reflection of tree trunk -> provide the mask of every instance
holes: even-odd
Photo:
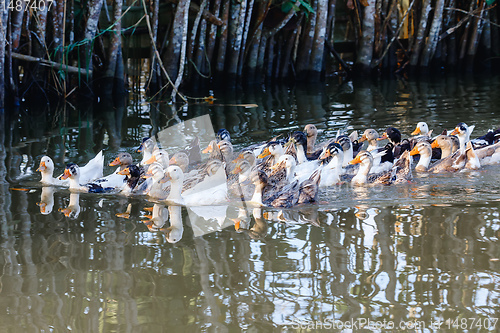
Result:
[[[223,0],[223,7],[221,19],[223,21],[223,25],[221,27],[219,42],[219,46],[218,51],[216,65],[216,72],[220,74],[224,73],[226,50],[227,45],[228,27],[228,20],[229,14],[230,0]]]
[[[150,67],[150,71],[149,88],[152,95],[156,93],[159,89],[160,81],[160,69],[158,61],[155,55],[155,46],[158,47],[158,34],[159,6],[160,0],[151,0],[151,5],[150,3],[152,13],[151,28],[152,36],[150,52],[150,60],[151,62]]]
[[[4,79],[5,73],[5,57],[6,43],[1,41],[0,46],[0,109],[3,109],[5,104],[5,83]],[[6,36],[7,30],[7,25],[8,13],[6,9],[0,8],[1,13],[0,18],[0,36]]]
[[[303,28],[300,45],[297,56],[296,66],[297,72],[297,76],[298,80],[303,80],[307,75],[308,70],[311,57],[311,52],[314,38],[315,34],[315,28],[317,12],[315,13],[309,13],[308,17],[306,21],[305,27]],[[315,0],[314,7],[318,0]]]
[[[370,66],[372,61],[374,41],[375,29],[375,0],[367,0],[367,6],[364,7],[364,11],[362,27],[362,34],[359,46],[356,62],[356,69],[359,74],[363,74],[365,75],[370,73]]]

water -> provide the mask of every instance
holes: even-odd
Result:
[[[276,209],[249,210],[238,231],[233,220],[240,212],[234,204],[205,213],[184,207],[158,207],[169,211],[170,218],[162,229],[148,223],[143,209],[154,205],[143,197],[125,197],[91,194],[70,194],[69,190],[41,187],[36,169],[43,153],[52,156],[60,172],[67,161],[84,162],[104,148],[107,163],[120,151],[127,151],[139,158],[135,150],[143,137],[156,134],[169,125],[209,113],[215,129],[227,127],[237,148],[313,123],[321,130],[319,140],[336,136],[337,130],[363,130],[369,126],[381,131],[391,124],[408,136],[418,121],[426,121],[435,132],[452,128],[460,121],[476,125],[473,136],[500,125],[500,80],[496,78],[464,79],[446,78],[433,82],[384,81],[290,89],[284,87],[229,93],[215,92],[215,105],[200,103],[178,108],[163,103],[151,104],[134,95],[130,103],[103,101],[99,104],[11,110],[1,118],[5,132],[0,138],[0,178],[6,180],[0,187],[0,332],[41,331],[111,332],[116,331],[293,331],[297,329],[323,329],[339,331],[352,325],[373,331],[380,327],[430,332],[447,331],[498,331],[499,306],[500,166],[489,166],[477,171],[439,175],[416,175],[412,183],[388,187],[353,188],[347,184],[320,192],[320,204],[280,211]],[[42,214],[39,202],[46,202],[46,214]],[[69,207],[67,218],[60,210]],[[258,104],[254,109],[240,104]]]

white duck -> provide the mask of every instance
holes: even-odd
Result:
[[[322,153],[319,158],[321,160],[331,158],[327,165],[323,167],[321,172],[320,187],[327,187],[332,186],[337,184],[341,182],[340,175],[343,173],[342,168],[344,159],[344,155],[342,147],[339,143],[331,143],[326,147],[324,148]]]
[[[158,148],[157,144],[155,140],[151,138],[144,138],[142,143],[137,152],[141,152],[143,157],[140,163],[141,166],[146,164],[145,162],[151,158],[153,154],[153,151]]]
[[[151,198],[164,200],[168,194],[164,190],[165,184],[161,182],[164,176],[164,171],[163,167],[161,163],[155,162],[149,167],[148,171],[144,177],[147,178],[151,178],[151,186],[147,194]]]
[[[205,177],[205,179],[188,190],[181,194],[183,185],[184,175],[180,167],[176,166],[169,166],[162,181],[163,182],[170,180],[171,184],[170,193],[166,200],[173,203],[189,206],[195,206],[214,205],[228,202],[226,176],[225,168],[219,168],[215,174]]]
[[[460,149],[461,151],[465,151],[467,143],[470,141],[470,136],[473,131],[475,126],[473,125],[469,127],[464,123],[462,122],[458,124],[457,125],[454,130],[449,134],[451,135],[455,135],[459,138],[460,144]]]
[[[166,240],[170,243],[177,243],[182,237],[184,228],[183,228],[181,208],[182,207],[173,205],[168,207],[168,211],[170,216],[170,226],[167,228],[161,230],[164,234]],[[182,172],[180,168],[178,169]]]
[[[86,183],[103,176],[103,171],[104,157],[102,151],[101,151],[84,166],[80,168],[81,176],[81,181]],[[47,156],[45,156],[41,159],[39,167],[36,171],[40,171],[42,177],[41,182],[48,185],[69,186],[69,181],[61,179],[60,180],[60,176],[56,178],[53,177],[54,168],[54,164],[51,158]]]

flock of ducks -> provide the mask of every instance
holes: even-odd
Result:
[[[201,206],[223,205],[232,200],[242,200],[255,206],[288,207],[316,202],[320,188],[346,183],[358,186],[373,184],[390,185],[412,181],[412,171],[436,173],[443,172],[455,172],[467,169],[477,169],[481,166],[500,162],[499,128],[476,139],[470,139],[474,127],[460,122],[450,133],[446,131],[434,137],[425,122],[420,122],[409,138],[403,139],[399,130],[390,126],[380,135],[375,129],[366,129],[360,138],[356,131],[350,134],[337,133],[336,138],[317,143],[318,130],[313,124],[306,125],[303,131],[295,131],[287,137],[279,137],[247,147],[235,154],[229,131],[221,129],[214,140],[202,151],[197,138],[186,148],[171,155],[151,138],[144,139],[138,151],[142,152],[141,161],[136,165],[131,153],[121,152],[108,165],[118,167],[110,175],[103,176],[104,158],[101,151],[83,167],[71,163],[66,166],[62,175],[54,177],[54,163],[48,155],[42,158],[38,169],[41,173],[42,184],[68,187],[74,193],[105,193],[147,196],[152,202],[172,205]],[[389,140],[384,146],[378,144],[383,140]],[[203,162],[202,155],[209,155]]]

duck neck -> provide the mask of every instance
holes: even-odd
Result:
[[[367,151],[371,151],[378,148],[378,143],[377,139],[373,139],[368,141],[369,143],[368,148],[367,146]]]
[[[451,144],[443,147],[439,147],[441,148],[441,159],[443,159],[451,155],[452,153],[452,146]]]
[[[302,144],[297,144],[297,156],[298,164],[301,164],[307,162],[307,158],[306,153]]]
[[[343,165],[343,161],[338,155],[334,155],[331,159],[327,166],[330,169],[336,169],[339,171],[342,169]]]
[[[79,183],[79,176],[69,177],[69,188],[72,189],[81,189],[81,185]]]
[[[368,162],[369,163],[363,163],[361,164],[357,174],[356,175],[353,179],[352,181],[356,183],[366,183],[367,181],[368,174],[372,166],[372,163]]]
[[[54,183],[53,173],[53,169],[52,172],[47,169],[42,172],[41,173],[41,182],[44,183],[50,184]]]
[[[346,167],[350,161],[354,158],[353,155],[353,150],[352,145],[344,154],[342,165],[342,167]]]
[[[420,159],[416,167],[417,170],[427,170],[431,160],[431,154],[420,154]]]
[[[461,135],[459,136],[460,148],[461,151],[465,151],[465,148],[470,136],[468,132]]]
[[[315,144],[317,138],[317,134],[313,134],[313,135],[307,137],[307,153],[313,153]]]
[[[253,202],[262,205],[262,192],[265,185],[261,183],[259,183],[255,185],[255,188],[254,193],[251,200]]]
[[[182,200],[181,191],[182,193],[182,181],[176,180],[172,180],[171,182],[171,186],[170,193],[167,199],[170,200],[178,202]]]

